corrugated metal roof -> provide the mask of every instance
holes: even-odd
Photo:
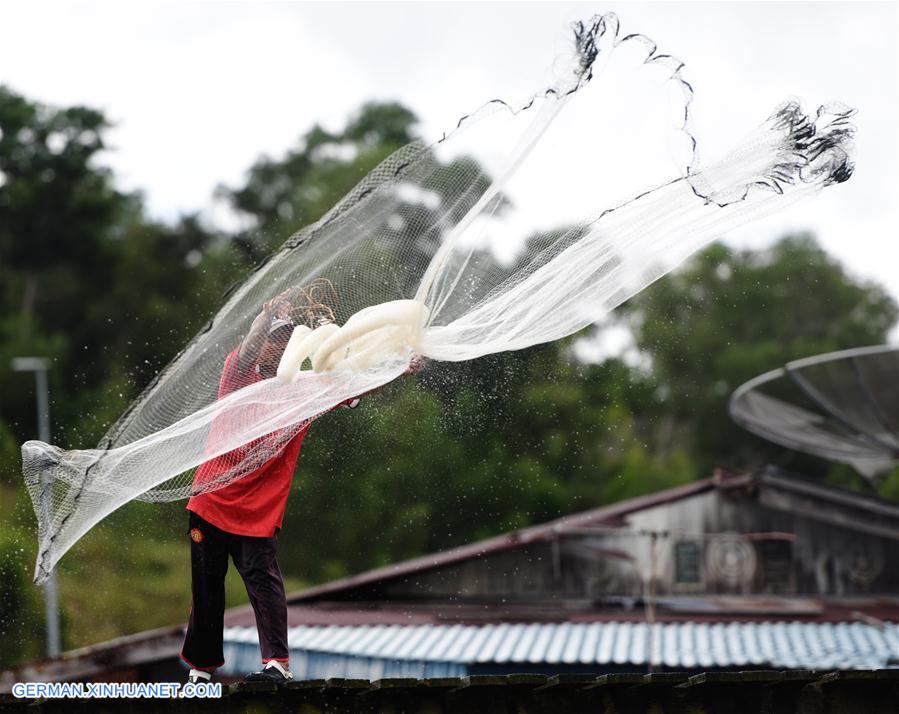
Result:
[[[899,656],[899,625],[890,622],[881,628],[865,623],[748,622],[709,623],[705,622],[658,623],[651,628],[645,623],[607,622],[603,623],[444,625],[305,626],[290,628],[288,642],[291,652],[299,656],[314,654],[381,660],[468,665],[490,663],[504,664],[619,665],[647,666],[651,647],[653,664],[674,669],[761,667],[823,669],[876,669],[890,666]],[[256,628],[225,627],[225,642],[232,645],[258,645]]]

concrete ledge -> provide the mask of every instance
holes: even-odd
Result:
[[[240,683],[223,687],[222,699],[122,700],[26,700],[0,694],[0,712],[43,713],[153,712],[179,714],[196,712],[302,714],[555,714],[655,712],[662,714],[867,714],[899,712],[899,669],[843,672],[765,671],[689,674],[683,673],[542,676],[530,674],[433,679],[384,679],[375,681],[344,679],[301,681],[280,686],[266,683]]]

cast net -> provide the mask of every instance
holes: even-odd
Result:
[[[66,450],[33,440],[23,445],[24,474],[38,517],[40,547],[35,580],[42,581],[62,555],[95,524],[129,500],[168,501],[219,488],[259,468],[309,422],[348,399],[402,376],[414,353],[436,361],[458,361],[559,339],[590,325],[726,231],[849,178],[850,109],[833,104],[808,117],[794,100],[782,105],[721,160],[701,166],[688,119],[693,89],[681,77],[682,65],[643,35],[620,35],[616,16],[607,15],[574,25],[574,41],[548,86],[520,103],[491,100],[436,143],[412,143],[392,154],[319,221],[291,237],[232,294],[211,321],[141,394],[94,449]],[[354,342],[343,343],[314,369],[296,369],[282,381],[261,365],[258,328],[284,320],[313,330],[329,319],[342,328],[364,309],[399,300],[422,309],[391,325],[390,310],[367,314],[381,321]]]

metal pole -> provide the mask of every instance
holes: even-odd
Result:
[[[647,669],[650,674],[654,673],[655,667],[655,645],[656,611],[657,569],[657,556],[658,534],[653,532],[650,538],[650,573],[649,594],[648,601],[645,608],[648,627],[648,644]]]
[[[35,372],[38,422],[38,438],[48,444],[50,440],[49,393],[47,374],[49,363],[47,358],[17,358],[12,361],[12,366],[15,371],[31,371]],[[59,656],[61,650],[58,599],[58,590],[56,573],[52,572],[44,585],[45,595],[45,609],[47,644],[47,656],[53,658]],[[50,514],[50,503],[43,503],[41,507],[45,515],[45,522],[49,522]]]

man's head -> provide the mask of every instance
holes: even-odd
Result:
[[[239,369],[244,373],[254,365],[258,365],[260,373],[267,378],[275,375],[278,364],[295,325],[305,325],[313,329],[325,322],[335,322],[334,307],[337,303],[336,294],[330,282],[323,278],[318,278],[304,287],[290,287],[264,303],[261,311],[254,320],[247,335],[241,344],[238,359]]]

